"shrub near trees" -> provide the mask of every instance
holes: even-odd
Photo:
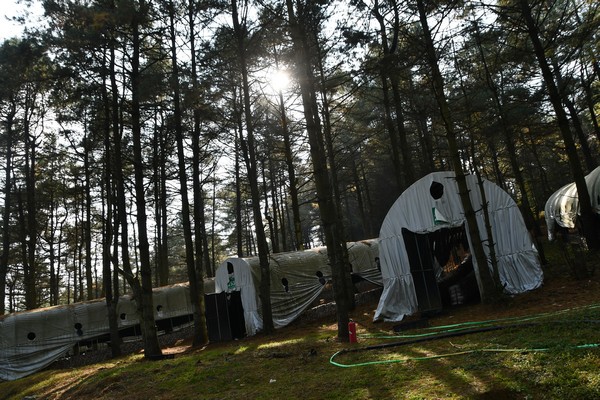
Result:
[[[414,180],[436,169],[477,173],[504,188],[517,200],[532,231],[540,235],[539,214],[550,193],[573,180],[582,194],[586,191],[581,178],[597,165],[600,134],[597,115],[600,69],[596,60],[600,4],[583,0],[445,3],[346,0],[337,2],[275,1],[202,2],[194,0],[102,0],[86,1],[52,0],[43,2],[46,28],[4,40],[0,48],[0,141],[2,168],[2,248],[0,262],[0,313],[107,296],[109,309],[123,292],[133,290],[148,320],[148,354],[159,354],[152,325],[151,287],[170,283],[183,270],[192,284],[212,274],[223,254],[260,255],[263,278],[269,273],[268,252],[303,249],[325,242],[331,255],[341,340],[347,340],[346,317],[353,304],[344,242],[375,237],[390,205]],[[590,247],[597,247],[597,223],[585,201],[581,208],[584,234]],[[287,70],[291,78],[289,85],[278,92],[267,90],[277,68]],[[201,299],[196,303],[197,343],[206,341]],[[268,307],[268,287],[263,287],[261,297]]]

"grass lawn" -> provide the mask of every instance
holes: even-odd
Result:
[[[429,320],[430,327],[395,334],[392,323],[372,323],[376,303],[361,305],[351,315],[358,325],[358,343],[337,343],[335,319],[331,318],[305,323],[298,321],[268,336],[259,335],[232,342],[211,344],[201,349],[191,348],[185,340],[164,351],[175,355],[173,359],[146,361],[141,354],[130,354],[121,358],[72,369],[49,369],[16,381],[0,383],[0,399],[9,399],[258,399],[600,399],[600,280],[597,274],[585,279],[573,279],[565,263],[555,262],[545,267],[545,284],[540,289],[508,299],[503,304],[462,306],[448,309]]]

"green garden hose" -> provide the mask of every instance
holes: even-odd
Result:
[[[344,364],[333,361],[337,356],[347,353],[380,349],[448,338],[509,328],[530,326],[542,324],[534,322],[525,322],[549,316],[553,316],[572,311],[600,308],[600,305],[593,305],[562,310],[550,313],[543,313],[521,317],[511,317],[507,318],[468,322],[426,328],[424,329],[437,331],[418,334],[402,335],[359,335],[364,338],[395,338],[410,339],[398,342],[373,345],[364,347],[340,350],[331,356],[330,363],[335,366],[347,368],[379,364],[400,363],[411,361],[419,361],[451,357],[475,353],[508,352],[545,352],[551,348],[534,348],[500,349],[489,348],[469,350],[438,355],[419,357],[414,357],[395,360],[372,361],[353,364]],[[579,349],[596,348],[600,347],[600,343],[593,343],[571,346],[567,348]],[[586,320],[575,321],[588,323],[600,323],[600,320]],[[489,325],[495,323],[509,321],[514,323],[501,325]],[[570,323],[574,321],[557,321]]]

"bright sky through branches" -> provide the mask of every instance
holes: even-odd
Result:
[[[25,8],[21,5],[15,4],[15,0],[4,0],[2,3],[2,9],[1,13],[2,19],[0,23],[0,38],[2,41],[11,37],[16,36],[20,36],[21,32],[21,28],[17,24],[10,20],[11,18],[16,16],[21,9]]]
[[[41,0],[34,0],[33,5],[29,7],[21,1],[17,0],[1,0],[0,21],[0,41],[3,41],[12,37],[20,37],[23,33],[23,26],[11,19],[19,17],[26,15],[28,20],[27,25],[34,26],[38,19],[42,14]]]

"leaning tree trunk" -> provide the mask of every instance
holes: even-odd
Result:
[[[545,49],[540,40],[538,28],[534,20],[531,9],[527,0],[519,0],[522,15],[525,21],[528,33],[546,85],[552,106],[556,114],[558,124],[563,140],[565,144],[565,148],[578,194],[580,213],[580,219],[585,239],[588,246],[593,249],[600,249],[600,219],[593,209],[591,200],[581,164],[574,141],[570,126],[554,76],[545,53]]]

